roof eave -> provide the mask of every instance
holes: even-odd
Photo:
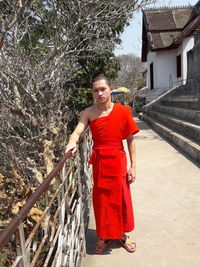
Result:
[[[170,45],[170,46],[159,48],[154,48],[150,51],[154,52],[168,50],[172,50],[177,48],[179,46],[174,46]]]
[[[185,33],[184,31],[176,38],[175,39],[172,45],[174,45],[175,46],[180,44],[184,39],[184,38],[188,37],[198,24],[199,22],[200,24],[200,13],[194,20],[185,27]]]

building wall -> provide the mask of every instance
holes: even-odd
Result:
[[[193,48],[187,53],[188,63],[188,78],[191,79],[196,79],[196,77],[200,77],[200,33],[196,35],[195,36],[195,44]]]
[[[154,67],[154,88],[156,89],[160,88],[164,88],[168,89],[171,83],[177,80],[176,75],[176,50],[171,50],[169,54],[169,51],[167,50],[163,51],[153,52],[149,52],[147,57],[148,67],[148,76],[147,74],[148,80],[147,85],[149,89],[150,87],[150,65],[153,61]]]
[[[194,35],[194,47],[187,53],[188,65],[188,77],[187,82],[185,86],[187,89],[187,94],[191,94],[200,97],[200,33]]]
[[[148,71],[147,78],[147,87],[150,88],[150,65],[153,61],[154,71],[154,89],[162,89],[166,88],[166,90],[171,87],[178,85],[185,84],[187,79],[187,52],[193,48],[194,44],[194,37],[192,36],[183,40],[183,41],[177,49],[166,50],[154,52],[149,52],[147,56],[147,67]],[[180,78],[177,78],[177,66],[176,59],[178,55],[180,55],[181,53],[181,64],[182,74]]]
[[[182,74],[183,84],[186,84],[187,79],[188,65],[187,52],[191,50],[194,46],[194,36],[190,36],[190,37],[184,39],[182,45]]]
[[[183,96],[187,96],[188,98],[191,96],[200,97],[200,49],[200,33],[194,35],[194,46],[192,49],[187,52],[187,67],[188,71],[187,76],[187,81],[185,85],[180,86],[170,93],[169,96],[176,97]]]
[[[166,50],[162,51],[158,51],[157,54],[157,71],[158,75],[157,82],[157,88],[165,88],[167,89],[172,86],[172,83],[177,80],[176,73],[176,50]]]
[[[154,52],[149,52],[147,56],[147,86],[150,90],[151,85],[150,87],[150,65],[153,61],[154,69],[154,88],[155,86],[156,74],[155,70],[156,62],[156,53]]]

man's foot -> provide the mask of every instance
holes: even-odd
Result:
[[[130,237],[124,234],[122,238],[120,239],[118,239],[118,241],[122,246],[124,248],[129,252],[131,253],[135,252],[136,248],[136,244],[132,239],[131,241]]]
[[[108,246],[109,245],[113,242],[113,239],[100,239],[100,240],[96,242],[95,249],[95,253],[100,254],[104,252]]]

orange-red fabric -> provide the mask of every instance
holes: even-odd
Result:
[[[89,163],[93,165],[93,178],[94,182],[93,191],[93,204],[95,216],[97,234],[99,238],[111,238],[113,239],[120,238],[124,232],[131,232],[134,228],[134,220],[130,189],[129,185],[126,178],[127,174],[127,163],[125,151],[123,149],[122,140],[127,138],[131,134],[136,134],[139,130],[134,121],[129,107],[116,104],[114,104],[113,109],[109,115],[105,117],[98,118],[90,122],[90,127],[94,143],[93,150]]]

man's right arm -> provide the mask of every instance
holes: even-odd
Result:
[[[65,152],[66,153],[71,150],[73,154],[76,150],[76,144],[78,141],[80,136],[84,131],[87,128],[89,120],[88,113],[89,113],[87,108],[86,111],[85,109],[81,115],[80,120],[72,134],[70,136],[69,141],[66,147]]]

